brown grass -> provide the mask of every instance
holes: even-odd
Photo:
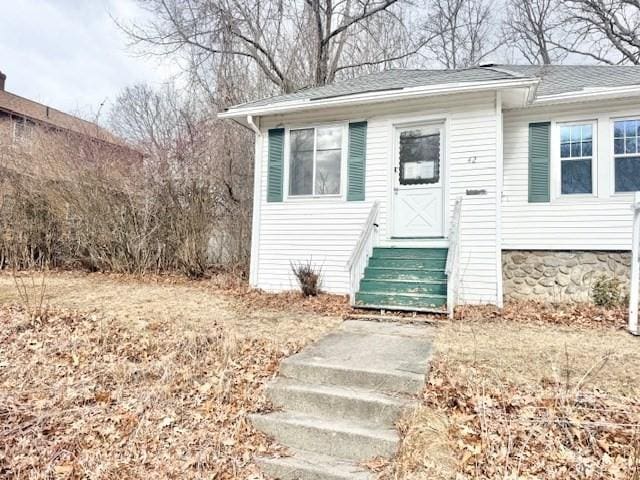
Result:
[[[251,459],[256,452],[271,452],[279,448],[250,427],[246,413],[268,407],[261,392],[265,382],[275,374],[279,360],[337,325],[349,309],[344,298],[326,295],[306,299],[295,293],[276,295],[253,291],[231,277],[220,276],[196,282],[169,276],[137,278],[102,274],[50,273],[46,280],[46,302],[55,305],[41,319],[20,308],[3,306],[0,315],[0,478],[246,478],[258,474]],[[545,308],[531,304],[512,306],[499,313],[493,309],[468,309],[456,321],[435,323],[436,354],[422,405],[399,423],[404,445],[392,463],[374,465],[383,477],[396,479],[445,478],[639,478],[640,452],[640,344],[620,328],[624,312],[596,309],[586,306]],[[0,274],[0,304],[20,302],[13,277]],[[37,274],[31,284],[35,295],[40,284]]]
[[[304,339],[313,339],[339,322],[339,313],[346,308],[345,300],[340,297],[324,295],[307,300],[298,294],[270,295],[248,290],[245,284],[238,282],[234,276],[221,276],[205,281],[189,281],[182,277],[161,276],[137,277],[123,275],[89,274],[78,272],[52,272],[46,274],[46,298],[48,303],[67,309],[95,312],[124,321],[155,321],[201,323],[215,322],[235,334],[256,337],[264,337],[281,342],[287,342],[293,333],[301,329]],[[0,274],[0,304],[19,302],[20,298],[12,274]],[[33,278],[37,288],[41,274],[25,272],[18,274],[25,278],[28,286]],[[327,315],[335,311],[338,315]]]
[[[387,478],[453,478],[457,472],[458,478],[640,478],[640,368],[640,345],[637,339],[612,325],[604,328],[525,323],[521,321],[488,320],[484,322],[470,321],[441,322],[436,329],[436,354],[422,406],[413,418],[405,419],[407,435],[399,455],[384,473]]]
[[[14,281],[8,274],[0,278],[0,318],[0,478],[58,479],[187,478],[260,478],[252,459],[256,453],[273,453],[280,448],[250,425],[246,414],[268,407],[262,392],[263,384],[275,374],[280,359],[337,324],[341,319],[324,315],[255,310],[239,315],[234,307],[234,296],[217,295],[203,285],[169,281],[162,283],[94,275],[52,274],[47,279],[47,302],[56,305],[40,317],[32,316],[25,308],[6,304],[19,301]]]

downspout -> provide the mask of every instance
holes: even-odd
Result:
[[[502,255],[502,206],[503,184],[504,156],[503,158],[503,123],[502,100],[502,92],[499,90],[496,91],[496,191],[496,287],[496,303],[497,307],[502,308],[503,304],[503,288]]]
[[[260,136],[261,134],[259,127],[255,123],[252,115],[247,115],[247,123],[252,131],[257,135]]]
[[[248,115],[246,119],[250,128],[255,134],[254,161],[253,209],[252,214],[251,248],[250,257],[250,274],[249,279],[251,287],[258,287],[259,258],[260,234],[261,214],[261,200],[260,196],[262,179],[262,144],[263,138],[258,124],[254,120],[253,116]]]

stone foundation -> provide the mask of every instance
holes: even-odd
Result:
[[[590,301],[591,285],[600,275],[620,278],[624,289],[628,291],[631,259],[631,251],[580,251],[504,250],[502,254],[504,298],[510,300],[534,299],[552,302],[579,302]]]

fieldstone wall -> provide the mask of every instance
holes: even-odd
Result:
[[[624,288],[628,290],[631,259],[631,251],[542,251],[506,250],[502,252],[504,298],[508,300],[534,299],[553,302],[579,302],[590,301],[591,284],[601,275],[620,278]]]

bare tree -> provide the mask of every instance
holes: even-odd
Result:
[[[640,64],[640,0],[568,0],[564,2],[564,16],[567,29],[567,40],[563,42],[554,42],[556,46],[565,50],[569,53],[585,56],[597,61],[609,64],[621,64],[625,63]]]
[[[239,59],[240,63],[255,69],[280,92],[289,92],[302,86],[324,84],[334,80],[337,73],[346,69],[383,64],[404,59],[416,53],[425,42],[406,31],[402,16],[404,11],[396,6],[401,0],[246,0],[148,0],[140,4],[151,13],[152,20],[146,23],[123,27],[137,44],[163,54],[187,53],[195,64],[215,60],[218,66],[228,64],[229,59]],[[393,38],[394,43],[378,50],[376,55],[367,47],[385,38]]]
[[[506,20],[503,25],[503,35],[506,43],[510,44],[529,64],[547,64],[556,63],[566,57],[566,51],[552,42],[559,24],[558,9],[559,5],[558,0],[508,0]]]
[[[425,50],[429,52],[433,60],[448,69],[462,68],[480,63],[500,47],[495,34],[495,25],[491,23],[492,13],[492,2],[485,0],[434,0],[430,5],[430,13],[424,27],[430,40],[426,45]]]

